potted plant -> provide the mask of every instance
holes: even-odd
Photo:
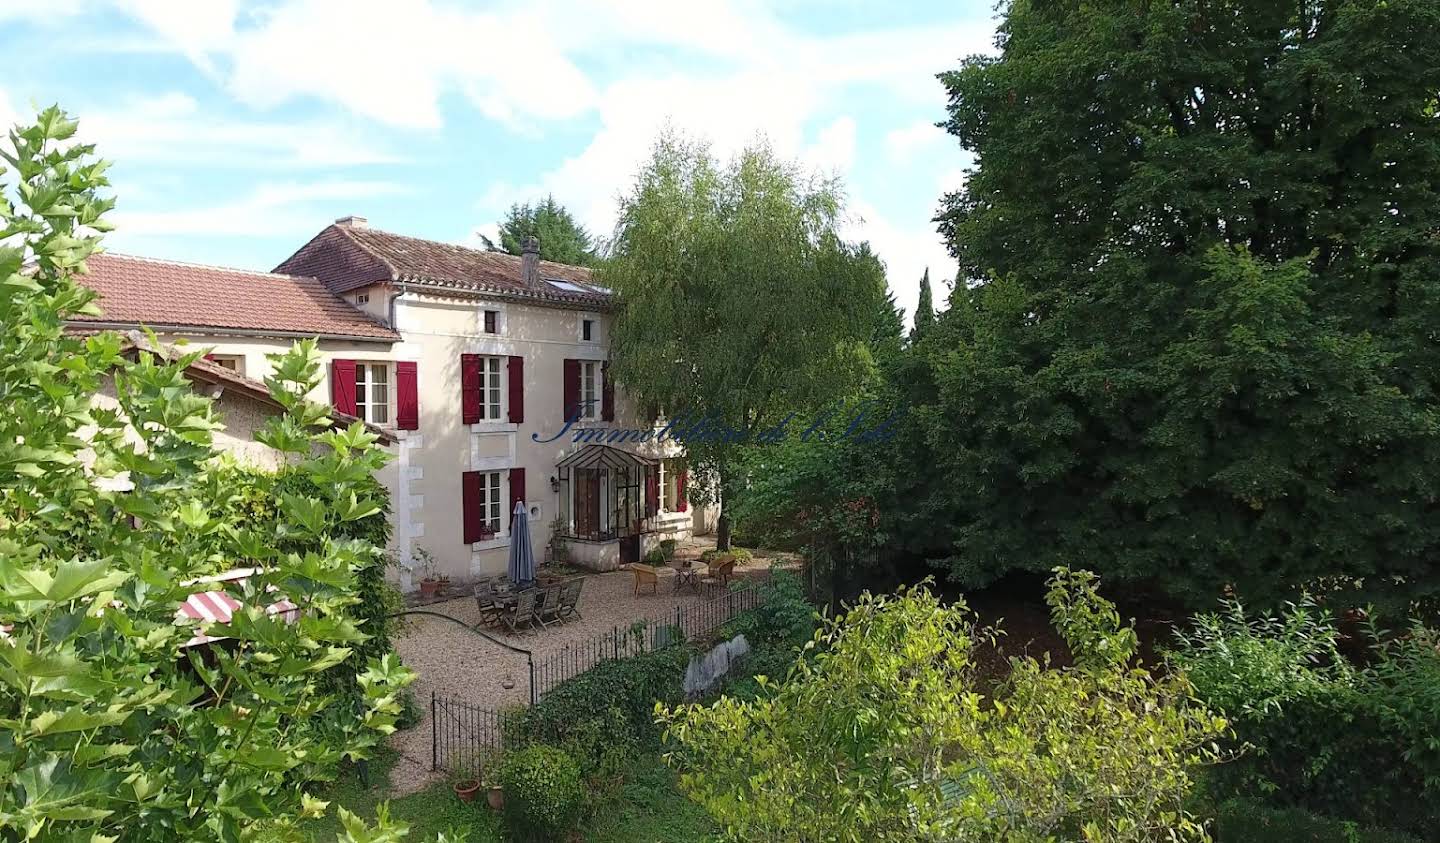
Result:
[[[440,587],[440,581],[437,577],[434,558],[425,548],[417,546],[415,555],[417,565],[420,569],[422,574],[420,585],[420,591],[422,598],[429,598],[436,595]]]
[[[481,782],[477,779],[466,779],[454,784],[453,788],[457,796],[462,803],[469,803],[473,802],[482,786]]]

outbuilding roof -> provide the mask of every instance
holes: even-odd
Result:
[[[264,335],[338,337],[364,340],[399,341],[398,333],[339,297],[317,278],[210,266],[103,252],[87,258],[89,272],[76,280],[99,293],[102,316],[74,316],[74,322],[94,322],[124,326],[144,324],[156,329],[216,329]]]

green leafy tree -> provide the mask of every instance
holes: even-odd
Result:
[[[598,244],[585,228],[576,221],[568,210],[551,195],[533,205],[529,203],[512,205],[505,218],[498,223],[499,242],[492,241],[488,236],[480,235],[485,247],[492,251],[501,251],[514,255],[521,255],[525,239],[533,236],[539,241],[540,255],[543,259],[578,266],[593,266],[597,260]]]
[[[918,342],[921,336],[932,327],[936,319],[934,310],[931,284],[927,267],[922,277],[920,284],[917,304],[911,336],[912,342]]]
[[[874,368],[869,344],[878,328],[875,315],[886,294],[883,268],[866,246],[847,243],[837,233],[841,204],[838,184],[809,179],[763,144],[750,147],[723,167],[706,146],[669,134],[662,136],[629,195],[623,198],[610,258],[598,272],[599,280],[617,292],[618,310],[612,334],[612,371],[638,405],[658,407],[676,419],[686,414],[712,420],[712,429],[728,433],[687,442],[695,494],[716,493],[727,505],[738,492],[739,455],[765,435],[797,435],[812,423],[807,417],[852,394]],[[729,547],[730,515],[722,510],[718,527],[720,548]]]
[[[67,315],[96,312],[93,293],[76,281],[107,228],[104,168],[87,145],[73,144],[76,123],[51,107],[34,124],[11,132],[0,202],[0,404],[0,547],[0,838],[13,839],[177,841],[237,840],[248,827],[284,829],[297,812],[318,813],[325,805],[302,795],[304,782],[332,775],[340,760],[361,758],[394,724],[397,693],[411,678],[391,654],[356,665],[350,653],[367,638],[354,622],[357,572],[382,563],[374,543],[337,537],[378,510],[366,481],[386,458],[362,424],[331,431],[325,409],[303,398],[319,381],[320,361],[312,340],[277,358],[268,385],[286,413],[270,421],[258,439],[286,455],[316,493],[279,495],[280,529],[258,529],[244,518],[227,517],[235,491],[215,481],[218,462],[211,434],[220,427],[208,399],[192,391],[182,373],[203,351],[174,356],[155,341],[131,360],[114,332],[81,337],[65,333]],[[254,569],[233,594],[241,604],[228,624],[177,623],[176,610],[192,593],[216,587],[202,579],[242,565]],[[337,706],[325,680],[340,670],[354,674],[361,691],[355,705]],[[291,622],[266,610],[279,594],[301,609]],[[186,646],[200,632],[227,640],[207,647]],[[113,383],[114,408],[94,399]],[[308,547],[303,553],[276,549],[290,539]]]
[[[886,596],[864,595],[846,614],[827,621],[782,682],[764,681],[758,698],[656,708],[684,791],[707,809],[735,840],[808,841],[1076,840],[1095,841],[1207,840],[1204,828],[1184,810],[1193,771],[1216,757],[1204,747],[1223,732],[1225,724],[1193,701],[1189,685],[1180,674],[1157,677],[1130,665],[1138,644],[1134,631],[1096,591],[1093,575],[1057,569],[1048,596],[1053,618],[1075,657],[1074,667],[1054,668],[1028,657],[1011,659],[1009,676],[988,688],[976,649],[999,633],[979,626],[961,602],[947,607],[922,586]]]
[[[1440,6],[1430,0],[1279,2],[1005,3],[996,55],[973,58],[942,78],[951,96],[948,129],[978,160],[961,191],[947,197],[942,224],[964,273],[927,353],[939,397],[924,410],[934,471],[951,481],[927,505],[936,516],[935,549],[963,582],[979,585],[1015,568],[1039,571],[1078,558],[1116,579],[1148,579],[1204,605],[1227,583],[1263,602],[1321,576],[1335,575],[1411,599],[1440,591],[1434,563],[1440,548],[1440,351],[1434,332],[1440,305]]]

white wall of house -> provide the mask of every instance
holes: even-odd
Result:
[[[330,402],[330,361],[337,358],[382,365],[387,373],[388,401],[384,420],[368,419],[390,429],[396,422],[394,362],[415,361],[418,375],[419,423],[417,431],[396,430],[395,460],[380,474],[392,497],[392,549],[401,563],[393,578],[406,590],[417,584],[420,572],[414,568],[421,546],[434,558],[438,573],[466,579],[504,572],[510,545],[510,470],[524,468],[532,545],[539,558],[550,540],[552,520],[563,510],[550,478],[557,477],[556,463],[579,447],[568,437],[544,443],[564,427],[563,365],[566,359],[594,361],[596,374],[608,355],[609,315],[462,295],[440,295],[381,284],[344,294],[355,306],[386,318],[393,306],[400,343],[321,339],[319,349],[326,362],[324,379],[311,398]],[[462,474],[470,470],[498,474],[499,531],[493,539],[471,544],[463,542]],[[476,354],[496,358],[499,374],[498,418],[473,424],[462,423],[461,354]],[[286,351],[294,339],[195,334],[183,335],[190,343],[211,347],[218,360],[234,358],[241,373],[260,381],[272,371],[266,355]],[[509,423],[508,359],[512,356],[524,357],[524,422]],[[595,421],[581,427],[648,428],[622,390],[616,388],[614,421],[600,422],[598,402]],[[662,493],[660,523],[669,536],[684,537],[703,513],[664,510],[666,496]],[[673,443],[622,447],[655,458],[680,456],[681,450]],[[619,563],[613,541],[608,549],[596,550],[598,568],[607,569]],[[486,311],[494,311],[495,333],[486,332]],[[591,321],[589,340],[584,337],[583,320]],[[649,536],[646,549],[660,538]],[[172,343],[179,335],[161,337]]]

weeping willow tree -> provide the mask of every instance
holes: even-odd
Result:
[[[662,410],[669,418],[706,419],[709,435],[687,439],[694,496],[725,502],[738,492],[738,461],[745,448],[762,447],[756,440],[801,435],[815,416],[852,393],[875,368],[868,346],[876,312],[886,301],[884,269],[865,245],[846,242],[837,231],[843,219],[843,196],[838,182],[811,177],[760,141],[722,164],[705,144],[668,132],[659,139],[622,206],[609,261],[599,270],[599,280],[617,293],[618,311],[612,335],[612,373],[638,405]],[[721,548],[729,547],[730,517],[721,508],[718,541]]]

